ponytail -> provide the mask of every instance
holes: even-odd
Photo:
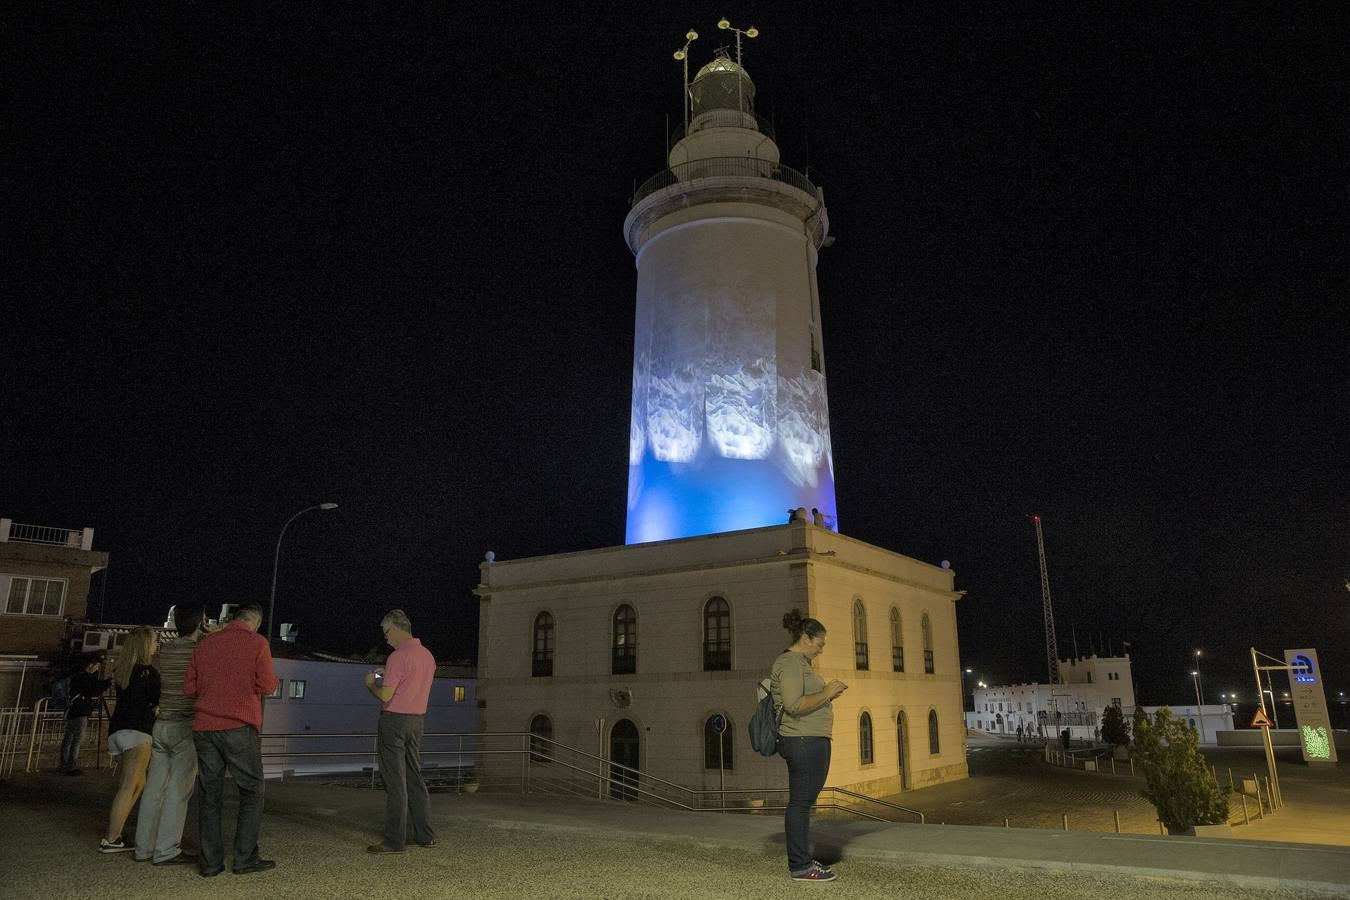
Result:
[[[782,625],[790,633],[794,645],[804,634],[811,639],[824,635],[826,630],[822,623],[813,618],[803,617],[799,609],[794,608],[783,616]]]

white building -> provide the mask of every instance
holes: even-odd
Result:
[[[966,713],[967,727],[994,734],[1015,735],[1021,727],[1023,733],[1043,737],[1056,737],[1067,727],[1074,739],[1092,739],[1100,725],[1100,714],[1109,705],[1118,706],[1128,717],[1133,711],[1135,701],[1129,655],[1117,657],[1090,656],[1060,661],[1060,672],[1063,683],[1054,685],[1035,683],[976,688],[974,692],[974,711]]]

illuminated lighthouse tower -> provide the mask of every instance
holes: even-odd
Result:
[[[637,266],[636,317],[626,539],[630,544],[782,524],[790,507],[817,508],[832,520],[836,512],[816,265],[828,228],[822,192],[803,175],[782,165],[770,125],[753,113],[754,84],[740,63],[739,40],[735,60],[721,53],[687,85],[686,125],[669,153],[669,167],[637,189],[624,229]]]

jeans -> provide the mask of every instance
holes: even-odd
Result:
[[[435,838],[430,823],[429,794],[420,770],[420,748],[424,725],[423,716],[381,712],[378,726],[378,749],[380,772],[386,794],[386,815],[384,833],[384,846],[399,850],[406,846],[406,820],[411,817],[414,840],[420,844],[430,843]]]
[[[222,824],[224,778],[227,767],[238,789],[239,806],[235,832],[233,866],[237,869],[260,859],[258,836],[263,804],[264,784],[259,735],[255,728],[247,726],[218,731],[194,731],[193,736],[197,753],[200,804],[199,819],[200,869],[204,872],[220,871],[225,863]]]
[[[175,721],[157,721],[153,727],[152,752],[145,785],[140,801],[135,842],[135,857],[141,861],[152,857],[156,863],[175,858],[181,851],[180,844],[190,797],[194,789],[197,772],[197,753],[190,719]]]
[[[86,728],[88,720],[87,715],[69,716],[65,719],[65,727],[60,750],[60,771],[70,771],[77,768],[80,747]]]
[[[779,752],[787,762],[789,775],[789,797],[785,818],[785,831],[789,870],[794,875],[810,869],[813,861],[810,851],[809,831],[811,809],[826,781],[831,755],[831,739],[824,737],[782,737]]]

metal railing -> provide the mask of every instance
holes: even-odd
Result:
[[[674,185],[693,182],[699,179],[726,177],[743,178],[749,177],[767,179],[787,184],[814,197],[820,197],[818,189],[804,174],[779,163],[752,157],[711,157],[681,164],[657,173],[646,181],[635,190],[630,202],[634,205],[655,192]]]
[[[669,809],[742,813],[785,811],[788,788],[696,789],[662,779],[647,772],[526,732],[496,732],[474,733],[438,732],[424,734],[422,756],[431,762],[423,772],[433,789],[465,791],[478,789],[633,801]],[[286,763],[311,760],[345,760],[361,764],[347,769],[351,774],[359,771],[362,784],[368,767],[372,787],[379,767],[373,732],[262,734],[264,764],[287,768]],[[924,813],[846,789],[826,786],[813,808],[828,815],[849,816],[884,822],[925,822]],[[291,744],[325,740],[360,742],[371,749],[300,750]],[[436,764],[452,757],[451,765]]]
[[[10,522],[8,534],[5,539],[11,542],[77,547],[81,546],[83,535],[83,529],[69,529]]]

